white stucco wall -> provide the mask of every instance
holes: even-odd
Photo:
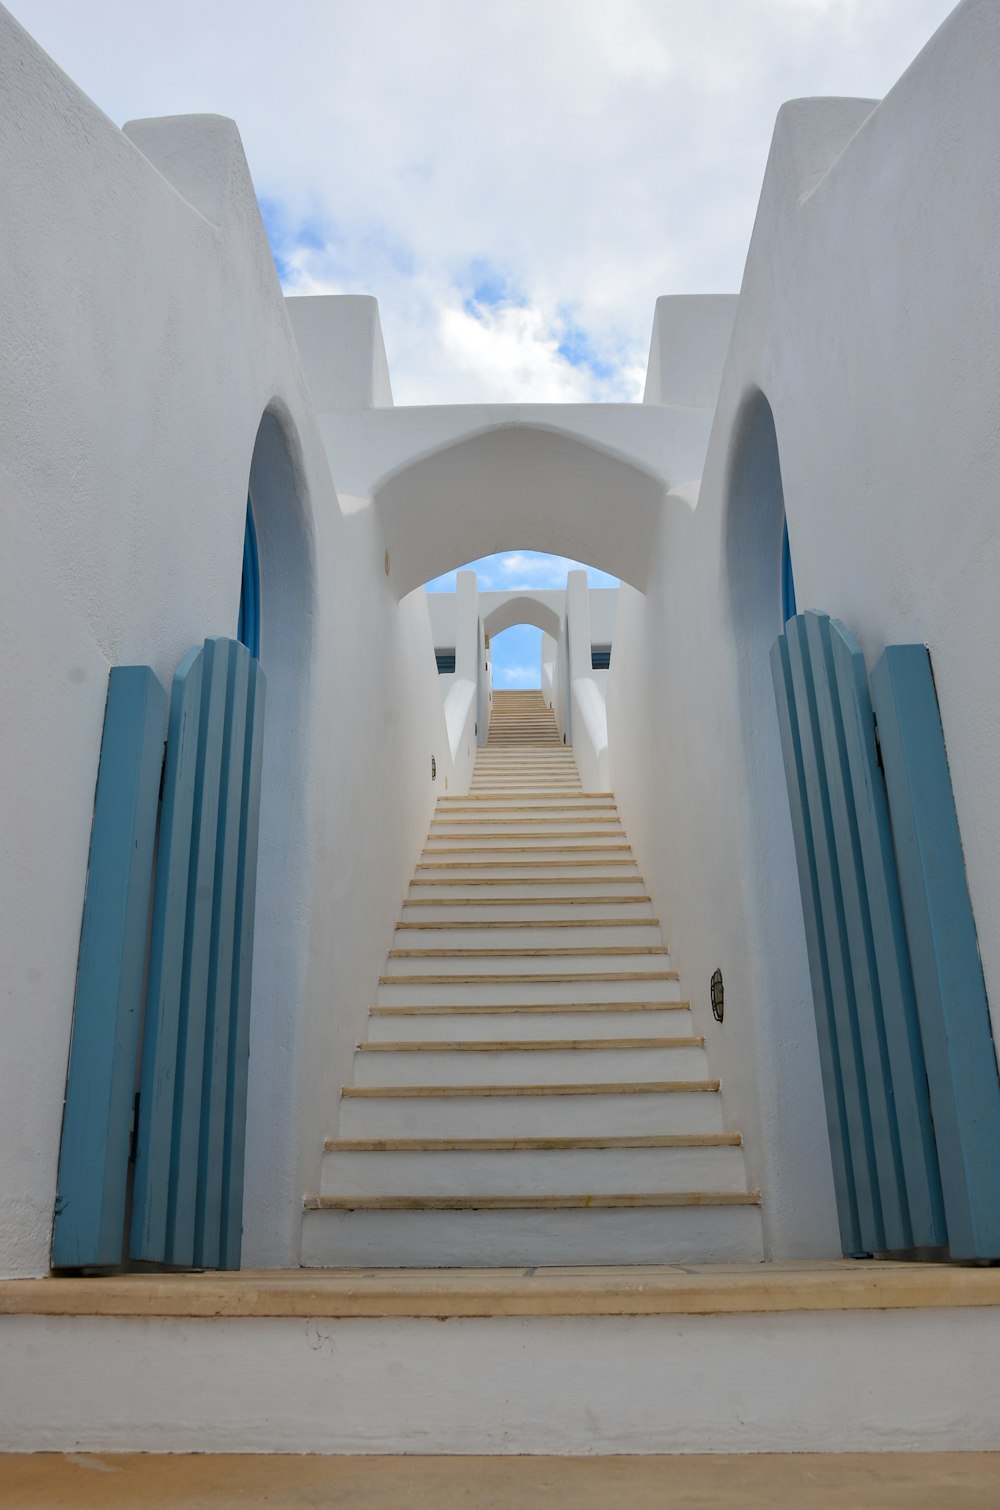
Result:
[[[765,1228],[771,1254],[836,1252],[837,1241],[802,924],[767,657],[780,625],[780,503],[764,442],[767,412],[754,397],[763,391],[773,411],[799,606],[826,609],[851,626],[872,664],[887,642],[925,641],[931,648],[987,984],[995,1014],[1000,1003],[1000,944],[991,925],[1000,907],[1000,799],[994,774],[1000,721],[1000,671],[994,649],[1000,552],[996,505],[1000,460],[1000,272],[991,252],[1000,218],[1000,10],[979,0],[965,0],[884,101],[794,101],[779,114],[697,507],[665,512],[645,597],[623,586],[609,690],[613,776],[626,822],[668,928],[668,937],[724,1088],[727,1116],[745,1131],[751,1178],[763,1186]],[[716,965],[724,971],[728,1015],[720,1028],[708,1009],[708,982]]]
[[[787,510],[799,603],[843,617],[873,662],[886,642],[925,641],[931,646],[988,989],[1000,1011],[1000,945],[989,925],[1000,910],[1000,799],[994,773],[1000,721],[1000,671],[994,649],[1000,533],[995,527],[1000,455],[1000,271],[991,253],[1000,216],[1000,11],[986,0],[965,0],[885,101],[793,101],[779,116],[738,308],[725,298],[657,303],[645,405],[393,408],[374,301],[296,300],[290,327],[235,128],[217,116],[137,123],[120,133],[0,11],[0,134],[12,168],[0,236],[0,494],[5,528],[0,597],[8,653],[0,670],[2,779],[0,927],[0,1274],[42,1273],[47,1261],[81,906],[108,666],[148,661],[166,681],[189,644],[235,628],[248,478],[259,513],[269,707],[252,1032],[245,1255],[248,1264],[296,1263],[302,1192],[316,1186],[322,1145],[436,795],[463,789],[474,753],[474,697],[449,735],[442,691],[488,678],[479,648],[447,689],[436,673],[425,580],[499,548],[555,549],[621,575],[606,701],[611,782],[723,1089],[727,1120],[744,1131],[751,1180],[762,1188],[769,1255],[834,1253],[837,1240],[805,949],[767,656],[779,628],[781,507]],[[584,669],[592,723],[605,704],[588,659],[612,600],[583,593],[575,631],[549,639],[556,694]],[[708,1011],[708,979],[717,965],[725,973],[727,1013],[721,1028]]]
[[[260,463],[263,663],[270,682],[252,1027],[245,1254],[248,1263],[296,1263],[302,1191],[316,1182],[322,1144],[355,1034],[365,1012],[436,791],[449,774],[425,605],[418,596],[400,605],[383,568],[384,541],[374,512],[345,516],[338,503],[235,126],[216,117],[140,123],[121,133],[45,57],[6,12],[0,11],[0,141],[4,142],[7,193],[0,231],[0,483],[5,535],[0,561],[0,607],[7,650],[0,673],[0,763],[7,800],[1,816],[0,951],[4,961],[0,1041],[0,1274],[36,1274],[46,1270],[87,852],[108,669],[112,663],[148,662],[165,681],[191,643],[236,629],[248,478],[261,416],[271,413]],[[269,476],[288,491],[286,528],[275,530],[281,498],[267,496]],[[430,754],[438,754],[439,785],[430,784]]]

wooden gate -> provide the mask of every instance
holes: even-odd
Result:
[[[790,619],[771,656],[802,900],[842,1243],[846,1254],[946,1249],[955,1258],[1000,1258],[1000,1083],[929,654],[920,645],[888,646],[873,673],[871,695],[861,650],[845,627],[825,614],[808,612]]]
[[[238,1268],[240,1256],[251,972],[265,681],[257,661],[236,641],[212,638],[186,656],[173,679],[164,759],[165,694],[148,667],[116,668],[112,671],[99,770],[62,1138],[52,1260],[54,1268],[115,1265],[122,1261],[131,1142],[135,1170],[128,1257],[162,1264]]]

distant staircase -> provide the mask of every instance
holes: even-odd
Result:
[[[710,1076],[703,1039],[697,1036],[611,793],[583,793],[575,762],[540,694],[496,692],[488,743],[479,752],[469,796],[440,798],[369,1018],[369,1038],[357,1047],[354,1082],[342,1089],[338,1135],[326,1143],[320,1194],[307,1198],[302,1261],[308,1266],[367,1267],[725,1262],[761,1258],[758,1194],[747,1190],[740,1135],[723,1129],[719,1082]]]

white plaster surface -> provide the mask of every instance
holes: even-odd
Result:
[[[339,506],[235,127],[215,116],[134,123],[122,134],[63,76],[8,15],[0,10],[0,136],[10,167],[0,243],[4,317],[0,330],[0,486],[6,542],[0,562],[0,608],[7,647],[0,675],[2,780],[15,799],[2,807],[0,949],[4,962],[0,1041],[0,1274],[38,1274],[46,1271],[87,853],[108,666],[149,662],[165,682],[191,643],[236,629],[247,489],[253,460],[263,583],[263,664],[269,680],[249,1101],[245,1257],[258,1265],[296,1262],[303,1190],[316,1182],[331,1085],[353,1048],[436,793],[451,776],[423,597],[400,603],[383,569],[384,541],[375,515],[346,516]],[[430,783],[430,755],[438,756],[438,783]]]
[[[1000,1385],[1000,1316],[995,1309],[936,1310],[693,1317],[338,1320],[261,1319],[133,1320],[9,1317],[0,1322],[0,1443],[7,1451],[89,1450],[602,1454],[607,1453],[1000,1449],[996,1400]]]
[[[8,190],[0,231],[0,495],[6,543],[0,561],[2,776],[0,931],[0,1274],[38,1274],[46,1268],[81,908],[107,670],[113,663],[148,662],[165,681],[191,643],[235,629],[248,480],[257,510],[263,584],[263,664],[269,680],[248,1134],[245,1258],[257,1266],[297,1261],[303,1190],[317,1188],[322,1146],[436,796],[464,791],[490,700],[485,598],[466,614],[462,672],[437,678],[426,579],[501,548],[551,549],[618,574],[611,673],[592,673],[589,644],[603,643],[612,601],[569,585],[581,603],[543,624],[543,685],[589,785],[612,786],[724,1095],[725,1121],[745,1134],[750,1183],[761,1188],[768,1255],[831,1254],[838,1249],[805,948],[766,654],[780,628],[779,539],[787,511],[799,604],[842,617],[873,662],[889,641],[931,646],[988,992],[1000,1013],[1000,847],[997,479],[1000,475],[1000,265],[992,254],[1000,213],[1000,8],[986,0],[964,0],[885,100],[792,101],[779,114],[738,308],[728,298],[658,301],[644,405],[393,407],[376,305],[369,299],[283,301],[234,124],[214,116],[134,122],[119,132],[0,9],[0,132]],[[726,1023],[711,1019],[707,982],[718,965],[726,979]],[[382,987],[386,1000],[424,1000],[433,987]],[[984,1324],[963,1316],[945,1331],[942,1346]],[[988,1445],[973,1398],[968,1445]]]
[[[700,491],[684,490],[690,507],[664,510],[648,569],[646,597],[623,585],[608,694],[612,782],[715,1070],[722,1073],[727,1121],[744,1131],[751,1183],[762,1186],[768,1253],[787,1256],[838,1251],[804,938],[767,656],[780,629],[781,508],[760,392],[773,413],[799,606],[831,611],[857,634],[871,666],[886,643],[926,642],[931,650],[995,1030],[1000,1000],[1000,866],[1000,797],[995,777],[1000,724],[1000,664],[995,653],[1000,534],[996,526],[1000,392],[1000,269],[990,253],[1000,215],[1000,9],[978,0],[960,5],[885,100],[805,100],[784,106],[778,118]],[[726,979],[726,1020],[720,1028],[709,1011],[708,986],[717,965]]]

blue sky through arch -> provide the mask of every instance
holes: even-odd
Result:
[[[467,569],[476,570],[480,592],[551,589],[565,589],[567,571],[580,568],[587,570],[589,586],[611,588],[619,586],[617,577],[567,557],[534,551],[511,551],[480,558],[434,579],[425,584],[427,592],[455,591],[457,570]],[[540,653],[541,631],[530,625],[518,625],[495,636],[492,642],[494,685],[499,688],[540,686]]]

